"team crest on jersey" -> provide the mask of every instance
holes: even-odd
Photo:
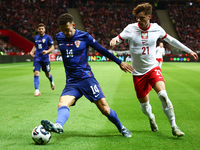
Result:
[[[76,47],[78,48],[80,45],[81,41],[77,40],[75,42]]]
[[[142,31],[141,34],[141,38],[144,39],[148,39],[148,32],[146,32]]]
[[[43,44],[46,40],[44,39],[42,39]]]

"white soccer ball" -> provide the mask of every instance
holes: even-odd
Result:
[[[32,138],[36,144],[43,145],[47,144],[50,140],[51,138],[51,133],[45,130],[43,126],[42,125],[38,125],[40,126],[37,126],[33,129],[32,134]]]

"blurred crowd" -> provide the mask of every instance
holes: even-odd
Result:
[[[196,51],[200,50],[200,4],[198,3],[188,3],[188,5],[179,5],[175,3],[171,4],[168,4],[168,11],[173,24],[176,30],[178,37],[180,41],[191,49]]]
[[[49,34],[55,40],[55,35],[60,31],[57,22],[59,15],[67,12],[67,8],[72,7],[78,8],[79,11],[86,30],[88,32],[103,46],[108,49],[112,49],[109,45],[109,41],[114,37],[118,35],[128,24],[136,22],[135,16],[133,16],[132,11],[134,7],[138,4],[138,2],[130,1],[130,3],[123,3],[119,1],[111,3],[103,2],[98,2],[90,0],[86,1],[77,0],[73,0],[73,2],[69,0],[47,0],[43,1],[35,0],[8,0],[0,2],[0,29],[11,29],[15,31],[23,36],[33,42],[33,38],[37,33],[37,24],[43,22],[46,26],[46,34]],[[173,4],[169,4],[168,9],[170,17],[174,25],[178,35],[180,41],[189,47],[194,50],[199,50],[200,21],[200,14],[199,5],[188,6],[184,5]],[[126,41],[116,47],[113,50],[120,51],[128,50],[128,41]],[[160,22],[156,12],[155,6],[153,4],[153,13],[151,21],[160,24]],[[171,50],[168,43],[164,42],[165,49],[170,52]],[[55,41],[55,47],[57,48],[57,44]],[[160,42],[161,40],[157,41]]]
[[[103,2],[103,3],[91,1],[87,2],[89,3],[78,5],[78,8],[84,24],[86,31],[90,33],[101,45],[110,50],[113,48],[109,46],[109,41],[114,37],[118,35],[127,25],[131,23],[136,22],[136,18],[133,16],[132,11],[136,4],[134,6],[132,1],[131,4],[125,4],[118,2],[109,3]],[[114,50],[118,51],[122,51],[127,50],[129,49],[128,42],[129,41],[125,41],[125,42],[114,48]],[[156,22],[156,23],[160,24],[160,22],[157,15],[154,7],[153,6],[153,11],[152,22]]]
[[[9,43],[2,39],[0,39],[0,55],[8,55],[12,54],[19,55],[23,55],[24,54],[21,48],[17,48],[10,45]]]
[[[32,1],[28,2],[27,0],[7,0],[0,3],[0,17],[1,15],[0,24],[0,29],[7,29],[7,27],[15,31],[31,41],[33,41],[33,37],[37,34],[37,27],[38,23],[44,23],[46,26],[46,33],[54,37],[59,30],[57,23],[57,19],[60,14],[65,13],[67,12],[67,8],[69,3],[65,0],[54,0],[36,1]]]

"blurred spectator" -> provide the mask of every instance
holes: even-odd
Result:
[[[20,34],[31,41],[33,41],[33,37],[37,34],[36,31],[38,23],[39,22],[44,23],[46,26],[46,33],[53,37],[60,31],[58,26],[57,23],[57,19],[59,15],[67,12],[66,8],[68,5],[68,0],[60,1],[62,0],[52,0],[38,1],[30,2],[22,0],[7,0],[0,3],[0,27],[1,29],[5,29],[5,25],[6,26]]]
[[[10,55],[8,54],[15,55],[13,54],[17,55],[21,55],[25,53],[23,53],[21,48],[17,48],[12,46],[8,43],[2,39],[0,39],[0,50],[1,54],[6,55]]]
[[[168,6],[168,12],[178,36],[179,40],[184,44],[191,49],[195,51],[200,50],[200,8],[200,3],[196,3],[194,2],[189,4],[193,4],[191,5],[188,4],[190,3],[182,3],[181,5],[177,3],[169,3]]]
[[[135,22],[136,22],[136,20],[132,13],[132,11],[134,7],[134,5],[132,5],[132,2],[126,3],[126,4],[118,2],[114,2],[111,4],[104,2],[100,3],[100,2],[87,1],[89,2],[84,5],[85,4],[79,4],[78,2],[78,8],[83,21],[83,23],[87,32],[91,34],[98,42],[106,48],[108,49],[112,49],[109,44],[110,39],[118,35],[122,30],[124,28],[129,24]],[[121,51],[128,50],[129,46],[128,41],[127,41],[114,48],[116,49],[114,50]],[[153,13],[152,22],[156,22],[156,23],[160,24],[160,22],[156,13],[155,8],[153,8]],[[126,11],[121,11],[124,10]]]

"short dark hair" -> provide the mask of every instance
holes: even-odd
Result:
[[[71,14],[67,13],[60,15],[58,21],[59,26],[60,25],[64,25],[69,22],[69,23],[73,23],[74,22],[73,17]]]
[[[133,9],[133,14],[136,15],[141,12],[144,11],[145,13],[145,15],[151,15],[152,13],[152,5],[148,3],[142,3],[144,4],[139,4],[138,6]]]
[[[38,29],[40,27],[44,27],[46,26],[42,23],[39,23],[38,25]]]

